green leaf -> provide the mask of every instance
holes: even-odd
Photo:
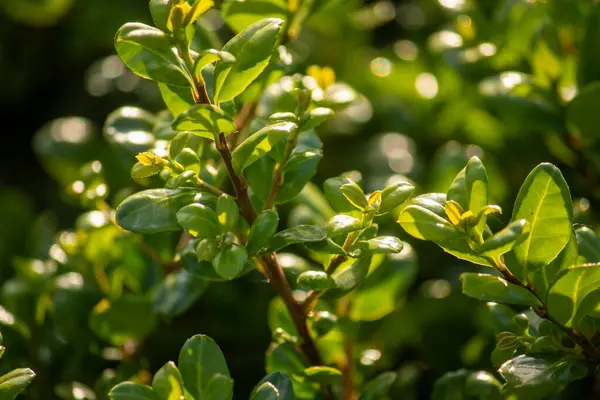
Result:
[[[320,107],[311,110],[304,115],[300,123],[299,128],[301,132],[307,131],[313,129],[317,127],[325,122],[334,115],[334,111],[328,108]]]
[[[526,289],[509,283],[505,280],[496,276],[486,274],[474,273],[463,273],[461,276],[463,294],[482,301],[490,301],[509,304],[525,305],[527,306],[536,307],[542,304]]]
[[[0,398],[3,400],[12,400],[16,398],[18,394],[22,392],[32,381],[36,375],[31,369],[25,368],[14,370],[0,377]]]
[[[289,122],[282,122],[276,124],[270,125],[254,133],[237,147],[232,154],[232,163],[236,173],[241,174],[244,169],[256,161],[271,150],[275,145],[297,129],[297,125]]]
[[[494,375],[486,371],[478,371],[472,373],[466,378],[465,385],[465,390],[466,394],[480,399],[481,400],[500,400],[503,398],[501,394],[502,385]]]
[[[177,221],[177,212],[185,206],[191,203],[214,204],[215,199],[212,195],[194,190],[179,189],[175,190],[161,189],[152,189],[139,192],[127,198],[117,207],[116,214],[116,223],[124,229],[139,233],[154,233],[168,231],[176,231],[181,229]]]
[[[245,1],[227,0],[222,7],[222,16],[228,26],[235,32],[240,32],[249,26],[266,18],[273,18],[286,19],[288,15],[287,3],[283,0],[249,0]]]
[[[214,105],[206,104],[197,104],[181,114],[173,121],[173,128],[179,131],[190,131],[202,137],[212,139],[220,133],[230,133],[236,131],[237,127],[234,121],[220,108]]]
[[[525,219],[530,223],[531,231],[529,235],[522,244],[514,249],[514,253],[518,262],[524,267],[526,272],[538,270],[554,260],[571,239],[573,218],[572,205],[569,189],[559,169],[551,164],[544,163],[537,166],[527,177],[520,190],[515,203],[512,219],[514,221]]]
[[[347,215],[342,214],[338,214],[333,217],[328,221],[327,228],[327,232],[328,236],[333,237],[350,233],[359,230],[363,228],[363,224],[361,220]]]
[[[417,278],[418,268],[416,255],[412,247],[405,243],[402,252],[395,254],[386,254],[381,262],[372,266],[367,277],[352,295],[352,305],[349,316],[353,321],[374,321],[382,318],[390,314],[403,305],[406,293]]]
[[[276,232],[279,221],[278,213],[274,210],[264,210],[258,215],[251,228],[248,239],[247,250],[249,254],[253,255],[266,245]]]
[[[317,242],[308,242],[303,245],[309,250],[316,253],[327,254],[336,254],[346,256],[347,252],[339,245],[329,238],[326,238],[325,240]]]
[[[165,32],[167,31],[166,23],[170,7],[170,0],[150,0],[149,5],[150,10],[153,21],[156,27]]]
[[[152,387],[161,400],[180,400],[185,397],[185,391],[182,377],[176,365],[171,361],[167,363],[155,373],[152,383]]]
[[[507,252],[520,245],[527,237],[530,231],[530,226],[528,220],[523,219],[509,223],[507,227],[485,240],[479,249],[480,255],[495,258]]]
[[[153,390],[151,387],[137,383],[129,382],[124,382],[117,385],[110,391],[109,396],[111,400],[162,400]]]
[[[588,369],[583,361],[565,357],[536,357],[521,355],[506,362],[500,367],[499,372],[506,381],[505,390],[518,396],[528,400],[541,399],[556,393],[563,387],[569,383],[584,378],[588,373]]]
[[[584,226],[580,226],[575,229],[576,240],[579,253],[578,263],[591,263],[600,262],[600,240],[593,230]]]
[[[594,82],[583,88],[573,100],[569,104],[567,108],[566,121],[571,132],[580,135],[585,138],[596,139],[600,137],[600,133],[598,129],[598,125],[600,118],[596,111],[600,105],[600,82]]]
[[[209,387],[212,378],[218,374],[229,378],[230,376],[225,359],[218,345],[210,338],[204,335],[196,335],[186,341],[180,352],[178,365],[182,375],[185,387],[195,399],[203,399]]]
[[[600,80],[600,63],[597,57],[597,52],[600,45],[600,5],[596,3],[591,3],[587,13],[587,19],[585,25],[585,30],[582,42],[579,49],[578,72],[577,80],[579,88],[583,88],[590,83]]]
[[[465,387],[465,382],[469,372],[463,368],[456,371],[447,372],[435,381],[431,400],[461,399],[466,398]]]
[[[409,199],[412,194],[414,190],[414,186],[406,182],[399,182],[394,184],[390,185],[383,189],[381,197],[381,204],[378,210],[379,215],[385,214],[392,211],[399,206]]]
[[[562,324],[571,327],[577,327],[583,317],[597,311],[598,305],[598,296],[600,289],[600,264],[586,264],[582,265],[570,267],[562,273],[551,287],[547,297],[548,310],[551,315]]]
[[[394,372],[384,372],[373,379],[364,385],[361,392],[359,400],[380,400],[384,398],[397,380],[397,374]]]
[[[145,165],[139,162],[132,167],[131,173],[131,177],[134,179],[141,179],[150,177],[155,175],[159,173],[162,169],[162,167],[155,166],[149,165]]]
[[[401,240],[392,236],[381,236],[369,240],[359,241],[356,244],[349,252],[352,256],[361,256],[385,253],[400,253],[404,245]]]
[[[193,98],[191,87],[183,87],[165,84],[166,83],[158,83],[158,87],[164,102],[171,114],[176,118],[189,109],[194,106],[195,102]]]
[[[210,64],[220,60],[227,64],[231,64],[236,61],[235,57],[230,53],[226,51],[220,51],[213,49],[209,49],[201,52],[195,62],[194,67],[194,72],[197,76],[201,76],[203,69]]]
[[[95,306],[89,317],[89,324],[93,332],[101,338],[110,342],[116,345],[121,345],[130,340],[141,340],[150,334],[154,329],[157,323],[156,315],[153,311],[151,302],[145,298],[131,294],[126,294],[112,301],[104,299]]]
[[[346,198],[352,205],[360,210],[364,210],[367,208],[368,204],[366,197],[363,191],[357,183],[353,182],[351,183],[347,183],[341,186],[340,189],[343,194]]]
[[[277,400],[280,398],[279,393],[275,386],[269,382],[265,382],[262,384],[252,392],[250,399],[253,400]]]
[[[215,238],[219,233],[219,221],[216,213],[210,208],[204,205],[194,203],[181,208],[176,214],[178,224],[184,229],[193,232],[198,238]]]
[[[324,240],[326,237],[325,229],[318,226],[306,225],[300,225],[279,232],[273,236],[266,246],[259,251],[259,255],[275,252],[288,246],[294,244],[310,242],[318,242]]]
[[[286,374],[282,372],[273,372],[265,377],[259,384],[258,387],[267,382],[275,387],[279,395],[278,400],[295,400],[294,392],[293,390],[292,383]]]
[[[282,204],[291,201],[301,192],[304,187],[312,178],[316,173],[318,165],[323,155],[320,149],[313,149],[304,151],[295,152],[290,158],[283,168],[283,182],[276,197],[276,204]]]
[[[104,136],[110,144],[124,152],[127,157],[131,157],[148,150],[154,145],[155,138],[152,132],[157,121],[156,117],[152,114],[140,108],[132,107],[122,107],[109,114],[104,125]]]
[[[325,290],[330,289],[336,286],[335,282],[329,276],[326,272],[320,271],[308,271],[301,273],[298,277],[298,285],[302,288],[306,290]]]
[[[128,68],[141,77],[158,82],[179,86],[190,86],[189,80],[173,50],[171,42],[168,36],[160,30],[141,23],[127,23],[120,28],[115,37],[115,47],[118,55]]]
[[[461,232],[447,220],[440,216],[430,209],[425,208],[419,205],[411,204],[402,211],[399,217],[398,222],[407,233],[418,239],[439,242],[445,241],[454,238],[462,237]]]
[[[530,274],[530,278],[536,290],[542,299],[546,299],[548,291],[562,271],[566,270],[569,267],[578,263],[578,252],[576,235],[572,234],[570,241],[567,245],[551,263]]]
[[[349,290],[353,288],[363,281],[367,275],[371,264],[372,257],[364,257],[351,262],[349,265],[340,267],[331,275],[337,287],[341,288],[343,290]]]
[[[266,354],[266,368],[267,372],[284,372],[290,375],[294,374],[302,376],[304,369],[308,367],[307,363],[303,356],[292,343],[284,342],[282,343],[272,343]]]
[[[312,366],[304,369],[305,380],[316,383],[329,385],[338,383],[341,381],[342,375],[341,371],[335,368],[324,366]]]
[[[472,157],[467,164],[467,165],[456,177],[448,190],[447,199],[455,201],[461,205],[465,211],[471,210],[475,215],[484,207],[488,205],[488,201],[487,176],[485,168],[478,157]]]
[[[223,51],[231,53],[237,60],[233,63],[226,63],[221,61],[217,63],[214,71],[215,81],[215,104],[232,100],[246,89],[261,73],[269,63],[283,20],[275,18],[270,18],[256,22],[234,37],[223,47]]]
[[[354,206],[348,201],[341,190],[341,186],[345,184],[352,183],[353,181],[346,177],[337,177],[333,178],[330,178],[325,181],[323,185],[324,193],[327,200],[337,213],[342,213],[351,212],[356,210]]]
[[[233,279],[241,273],[248,260],[248,254],[245,248],[235,244],[231,246],[223,248],[216,256],[212,262],[216,272],[225,279],[229,280]]]
[[[216,212],[218,219],[219,224],[222,232],[229,232],[234,230],[237,225],[239,218],[240,211],[235,199],[231,196],[225,194],[218,197],[216,208]]]
[[[211,400],[231,400],[233,397],[233,389],[234,381],[228,376],[219,373],[213,376],[209,382],[207,387],[203,395],[202,399]]]
[[[153,294],[152,299],[154,310],[168,317],[173,317],[181,314],[188,310],[204,292],[208,286],[208,282],[188,273],[184,268],[167,276],[161,281],[160,285]]]

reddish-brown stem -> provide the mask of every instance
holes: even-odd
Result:
[[[311,365],[323,365],[318,351],[308,329],[306,322],[306,315],[301,305],[294,299],[292,290],[274,253],[260,257],[260,261],[263,266],[266,276],[284,302],[295,326],[302,340],[300,347],[307,358]],[[249,199],[247,190],[248,186],[244,178],[237,175],[233,167],[231,155],[225,136],[221,133],[217,138],[217,148],[221,155],[224,163],[228,171],[236,193],[239,207],[242,214],[250,226],[256,220],[256,212]]]

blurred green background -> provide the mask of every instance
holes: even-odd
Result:
[[[309,20],[299,40],[290,45],[296,73],[313,64],[333,67],[339,80],[352,86],[364,96],[322,130],[325,153],[315,183],[346,171],[359,170],[366,190],[378,189],[400,174],[417,183],[419,192],[444,191],[471,155],[481,156],[489,170],[492,201],[503,206],[504,215],[491,223],[493,230],[507,222],[517,190],[530,169],[542,161],[551,161],[563,170],[577,204],[577,221],[594,222],[591,211],[600,198],[596,182],[599,169],[597,142],[571,130],[566,120],[566,106],[583,84],[577,76],[579,54],[591,2],[571,0],[424,0],[388,1],[330,0],[324,9]],[[15,257],[41,258],[38,241],[47,232],[70,228],[83,209],[61,187],[72,180],[56,165],[102,159],[112,193],[131,184],[127,170],[101,136],[105,116],[122,105],[134,105],[156,113],[164,108],[156,86],[129,73],[114,54],[112,39],[118,28],[127,21],[151,22],[146,0],[0,0],[0,112],[5,149],[0,160],[0,283],[9,281],[14,275]],[[405,399],[429,398],[435,378],[461,367],[492,370],[489,355],[494,346],[493,329],[487,329],[487,313],[476,302],[461,296],[458,279],[466,264],[442,253],[434,244],[412,241],[391,220],[383,227],[410,242],[418,255],[419,275],[396,311],[382,320],[365,324],[363,338],[375,348],[386,348],[383,354],[365,352],[364,373],[368,377],[378,370],[395,369],[400,373],[395,391]],[[131,361],[131,372],[142,367],[152,371],[175,356],[184,339],[199,331],[213,337],[226,354],[238,393],[247,393],[262,376],[264,352],[270,340],[265,311],[272,294],[263,281],[249,279],[227,284],[214,284],[188,312],[169,321],[164,320]],[[55,398],[55,384],[76,381],[95,387],[97,378],[118,363],[102,356],[100,347],[82,350],[51,335],[37,337],[33,343],[8,333],[10,350],[0,367],[33,366],[38,375],[30,398]],[[216,12],[210,12],[204,22],[224,41],[232,34]],[[9,299],[18,288],[5,284],[0,291],[0,304],[9,310]],[[75,136],[60,136],[63,131],[73,131]]]

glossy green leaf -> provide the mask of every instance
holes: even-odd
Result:
[[[579,55],[577,77],[578,87],[583,88],[592,82],[600,80],[600,63],[597,57],[597,51],[600,45],[600,5],[596,3],[590,3],[590,8],[587,13],[587,17],[585,23],[583,40],[579,49]]]
[[[361,391],[359,400],[379,400],[383,398],[387,395],[389,391],[395,383],[397,379],[397,374],[394,372],[384,372],[365,384]]]
[[[246,1],[226,0],[222,7],[222,14],[223,18],[229,27],[235,32],[239,32],[251,25],[266,18],[273,18],[286,19],[288,14],[287,3],[283,0],[248,0]]]
[[[272,343],[266,354],[266,368],[267,372],[283,372],[289,375],[293,374],[302,376],[304,369],[308,367],[307,363],[303,356],[293,344],[286,342],[281,343]]]
[[[488,187],[487,176],[485,168],[480,160],[476,157],[472,157],[465,168],[459,173],[452,183],[448,191],[448,200],[453,200],[459,203],[465,211],[471,210],[475,215],[484,207],[488,205]]]
[[[194,233],[197,237],[204,238],[215,238],[219,233],[219,222],[217,214],[210,208],[201,204],[194,203],[181,208],[176,214],[178,224],[184,229]]]
[[[414,186],[406,182],[399,182],[394,184],[390,185],[383,189],[381,197],[381,204],[378,210],[379,215],[388,213],[398,207],[410,198],[414,190]]]
[[[354,182],[343,184],[340,188],[341,191],[346,198],[352,205],[360,210],[366,209],[368,205],[366,197],[363,191],[357,183]]]
[[[304,115],[300,123],[299,127],[300,131],[307,131],[313,129],[326,122],[330,118],[334,115],[334,111],[328,108],[320,107],[311,110]]]
[[[173,123],[173,128],[180,131],[192,131],[194,134],[211,139],[220,133],[230,133],[236,131],[237,127],[233,119],[229,116],[220,108],[214,105],[204,104],[197,104],[177,117]]]
[[[467,376],[465,383],[465,394],[476,397],[481,400],[500,400],[503,398],[501,394],[502,385],[494,375],[486,371],[476,371]]]
[[[268,65],[283,20],[275,18],[270,18],[256,22],[237,35],[226,44],[222,49],[233,55],[237,60],[233,63],[217,62],[214,73],[215,81],[215,103],[220,103],[232,100],[246,89],[260,74]]]
[[[266,245],[275,233],[279,222],[279,216],[275,210],[265,210],[258,215],[250,230],[248,239],[247,250],[251,255],[257,252]]]
[[[295,400],[295,396],[290,378],[283,372],[273,372],[268,375],[260,382],[258,386],[266,382],[270,383],[277,389],[279,396],[279,400]]]
[[[127,23],[120,28],[115,37],[115,47],[120,58],[134,73],[144,78],[158,82],[181,86],[189,86],[189,81],[174,52],[169,37],[160,30],[141,23]]]
[[[172,115],[176,118],[189,109],[194,106],[195,102],[193,98],[191,87],[185,87],[170,85],[163,83],[159,83],[158,85],[163,101]]]
[[[342,378],[342,372],[336,368],[325,366],[311,366],[304,370],[305,379],[311,382],[322,384],[335,384],[340,382]]]
[[[13,400],[31,383],[35,376],[35,373],[31,369],[25,368],[16,369],[4,375],[0,376],[0,398],[3,400]]]
[[[511,304],[524,305],[533,307],[540,306],[540,302],[526,289],[509,283],[501,277],[486,274],[474,273],[463,273],[461,276],[463,294],[482,301],[490,301]]]
[[[507,252],[520,245],[527,237],[530,231],[529,221],[522,219],[517,221],[512,222],[503,229],[487,239],[484,242],[479,249],[480,255],[488,257],[497,257]]]
[[[230,377],[229,371],[224,357],[218,345],[210,338],[204,335],[196,335],[186,341],[181,349],[178,362],[178,366],[182,376],[185,387],[195,399],[203,399],[214,376],[218,374],[226,377]]]
[[[231,246],[223,248],[215,257],[212,262],[216,272],[225,279],[229,280],[233,279],[241,273],[248,260],[248,253],[245,248],[234,244]]]
[[[150,177],[158,174],[162,169],[162,167],[153,166],[149,165],[145,165],[138,162],[133,167],[131,171],[131,177],[134,179],[141,179]]]
[[[348,215],[338,214],[333,217],[328,221],[327,226],[327,232],[328,236],[333,237],[350,233],[359,230],[363,228],[363,224],[361,220]]]
[[[353,321],[372,321],[380,319],[392,313],[404,303],[404,297],[417,277],[418,271],[417,257],[412,247],[405,243],[404,247],[400,253],[385,254],[381,263],[377,263],[372,267],[367,277],[352,295],[352,305],[349,316]]]
[[[554,260],[549,264],[530,274],[530,278],[537,292],[544,301],[548,292],[558,276],[569,267],[578,263],[578,249],[576,235],[572,234],[570,241]]]
[[[447,220],[431,210],[415,204],[411,204],[403,210],[399,217],[398,221],[404,230],[413,237],[424,240],[439,242],[462,236],[460,231]]]
[[[208,282],[189,273],[184,269],[180,270],[165,277],[160,284],[160,285],[153,294],[152,299],[154,310],[168,317],[173,317],[181,314],[188,310],[204,292],[208,286]]]
[[[318,242],[324,240],[326,237],[325,229],[318,226],[306,225],[300,225],[279,232],[272,237],[266,246],[259,251],[259,254],[266,254],[280,250],[290,245],[309,242]]]
[[[336,177],[334,178],[330,178],[325,181],[323,185],[324,193],[327,200],[334,210],[340,213],[344,213],[354,211],[356,210],[354,206],[348,201],[341,190],[341,186],[345,184],[352,183],[351,179],[344,177]]]
[[[108,142],[115,147],[125,152],[128,157],[132,157],[151,148],[155,142],[155,138],[152,132],[157,121],[156,117],[152,114],[140,108],[134,107],[122,107],[109,114],[104,125],[104,135]]]
[[[518,262],[528,271],[536,271],[548,264],[556,258],[569,241],[572,233],[572,224],[573,220],[572,205],[569,189],[560,171],[553,164],[544,163],[539,165],[528,175],[520,190],[515,203],[512,220],[526,219],[530,223],[531,232],[522,244],[514,249],[514,253]]]
[[[499,372],[506,381],[505,390],[528,399],[541,399],[557,392],[562,386],[574,381],[584,378],[588,372],[587,367],[583,361],[565,357],[536,357],[521,355],[506,362],[500,367]]]
[[[152,381],[152,387],[161,400],[180,400],[185,397],[185,391],[182,377],[176,365],[172,362],[168,362],[160,369],[155,374]]]
[[[578,266],[570,267],[561,274],[550,289],[547,298],[547,302],[549,313],[559,322],[569,327],[576,327],[581,319],[585,316],[597,310],[598,306],[598,297],[600,290],[600,264],[585,264]]]
[[[149,8],[151,13],[152,19],[156,27],[163,31],[167,31],[166,23],[170,7],[170,0],[150,0],[149,4]]]
[[[239,218],[239,208],[234,198],[226,194],[224,194],[217,199],[216,212],[218,219],[219,224],[221,228],[222,232],[229,232],[234,230],[237,225]]]
[[[316,174],[319,163],[323,156],[321,149],[312,149],[310,150],[295,152],[290,158],[283,168],[283,182],[276,197],[276,204],[282,204],[291,201],[301,192],[304,187],[312,178]]]
[[[343,248],[343,247],[339,245],[329,238],[324,239],[326,240],[315,242],[308,242],[303,245],[309,250],[316,253],[327,254],[336,254],[346,256],[347,252]]]
[[[225,63],[230,64],[234,63],[236,60],[234,56],[230,53],[225,51],[220,51],[213,49],[209,49],[201,52],[198,57],[194,65],[194,71],[197,76],[201,75],[203,69],[210,64],[220,60]]]
[[[211,378],[206,389],[203,394],[203,399],[212,400],[231,400],[233,397],[233,391],[234,381],[228,376],[218,373]]]
[[[123,382],[114,387],[110,392],[109,396],[111,400],[162,400],[153,390],[151,387],[139,383],[129,382]]]
[[[366,278],[371,264],[372,257],[364,257],[348,263],[349,265],[338,268],[330,277],[335,281],[336,286],[344,290],[349,290],[355,287]]]
[[[580,226],[575,229],[575,234],[579,253],[578,262],[581,263],[591,263],[600,262],[600,240],[593,230],[584,226]]]
[[[286,122],[282,122],[276,124],[270,125],[254,133],[237,147],[232,154],[232,163],[235,171],[239,174],[247,167],[256,161],[271,150],[275,145],[297,129],[297,127],[294,123]]]
[[[403,247],[402,241],[396,237],[392,236],[380,236],[369,240],[358,241],[349,252],[352,255],[360,256],[385,253],[399,253]]]
[[[264,382],[264,383],[254,390],[251,395],[250,400],[278,400],[280,397],[278,391],[272,383],[268,382]]]
[[[163,189],[152,189],[139,192],[127,198],[117,207],[116,214],[116,222],[124,229],[139,233],[151,233],[180,230],[176,215],[179,210],[190,203],[214,204],[214,196],[199,191],[182,189],[173,190]]]
[[[600,137],[600,133],[597,128],[600,121],[600,116],[595,112],[600,106],[600,83],[596,82],[585,87],[568,105],[566,119],[568,125],[571,131],[586,138],[593,139]]]
[[[298,278],[298,285],[302,288],[306,290],[325,290],[330,289],[336,286],[335,282],[331,278],[326,272],[320,271],[307,271],[300,274]]]
[[[112,301],[104,299],[95,306],[89,317],[89,324],[93,332],[101,338],[116,345],[121,345],[129,340],[141,340],[151,333],[154,329],[157,323],[156,315],[153,311],[152,304],[148,299],[131,294],[127,294],[120,297]]]

